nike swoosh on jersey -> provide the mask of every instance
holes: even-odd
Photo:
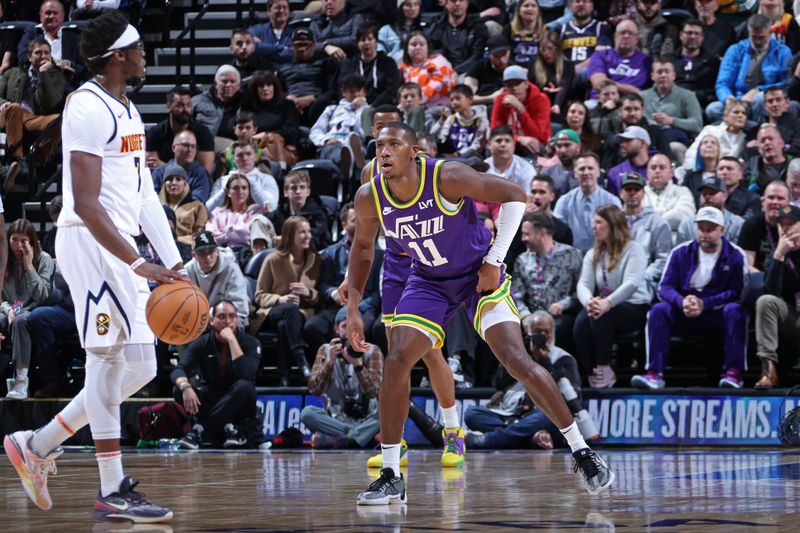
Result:
[[[120,118],[121,119],[124,114],[124,111],[122,112],[118,115],[117,114],[117,118]]]

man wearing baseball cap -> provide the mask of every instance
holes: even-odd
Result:
[[[649,148],[652,143],[649,133],[643,128],[639,126],[628,126],[623,132],[617,135],[621,154],[625,158],[622,162],[609,170],[606,188],[612,194],[619,194],[622,177],[630,173],[637,173],[647,179],[647,164],[649,160]]]
[[[715,207],[723,213],[725,230],[723,235],[728,241],[738,243],[740,233],[744,222],[743,218],[733,213],[726,208],[727,200],[729,195],[726,183],[714,175],[703,178],[698,187],[701,208],[708,206]],[[691,217],[682,221],[677,230],[676,243],[680,243],[693,240],[695,236],[695,222]]]
[[[764,294],[758,298],[756,305],[756,331],[757,353],[762,365],[762,374],[754,388],[767,389],[778,386],[779,380],[777,369],[779,340],[780,336],[797,336],[800,332],[800,254],[800,206],[789,205],[782,208],[778,217],[778,226],[779,238],[772,254],[772,261],[766,262],[765,273]]]
[[[579,185],[574,175],[573,169],[576,158],[582,151],[582,144],[579,136],[577,132],[571,129],[562,129],[555,134],[549,141],[555,145],[555,150],[559,161],[551,166],[543,168],[541,173],[551,177],[555,185],[557,196],[560,196]]]
[[[510,65],[503,71],[503,90],[494,100],[490,124],[492,128],[502,125],[510,126],[514,134],[518,149],[529,154],[538,154],[542,143],[547,142],[551,133],[550,126],[550,99],[528,80],[528,73],[526,69],[517,65]]]
[[[724,215],[718,208],[707,206],[700,209],[695,216],[696,239],[679,245],[672,251],[659,286],[660,301],[653,306],[648,315],[646,330],[648,339],[646,373],[632,377],[631,386],[647,389],[657,389],[665,387],[664,372],[671,338],[673,334],[697,334],[721,336],[724,349],[723,373],[719,383],[720,387],[741,388],[743,382],[741,374],[746,363],[747,314],[741,302],[747,283],[748,262],[743,251],[724,237]]]
[[[490,105],[503,89],[503,72],[510,62],[511,48],[509,41],[503,34],[490,36],[487,42],[488,57],[476,63],[467,71],[464,83],[472,88],[475,93],[473,104]]]

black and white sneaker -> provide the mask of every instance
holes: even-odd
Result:
[[[225,440],[223,444],[223,448],[228,449],[235,448],[239,448],[247,444],[247,440],[238,430],[233,424],[229,423],[224,426]]]
[[[381,470],[380,477],[371,484],[367,490],[362,492],[358,495],[357,502],[358,505],[386,505],[392,503],[407,503],[407,497],[404,482],[402,474],[398,477],[391,468],[385,468]]]
[[[181,449],[197,450],[201,446],[202,438],[200,432],[195,429],[192,429],[183,437],[178,441],[178,444]]]
[[[615,475],[609,468],[605,461],[591,449],[587,447],[579,450],[573,453],[574,462],[574,470],[576,473],[580,470],[583,475],[587,491],[591,494],[597,494],[601,492],[611,485],[615,479]]]

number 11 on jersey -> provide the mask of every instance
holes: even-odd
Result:
[[[441,266],[447,264],[448,262],[447,258],[442,257],[433,240],[434,239],[427,239],[422,242],[422,246],[427,249],[431,257],[430,261],[426,256],[426,255],[420,246],[415,241],[409,242],[408,246],[415,252],[419,261],[426,266]]]

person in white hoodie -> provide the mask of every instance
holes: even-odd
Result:
[[[202,231],[195,234],[194,248],[192,254],[194,258],[185,264],[189,280],[196,284],[203,292],[212,306],[223,300],[229,300],[235,305],[239,319],[239,327],[246,328],[249,322],[250,302],[247,291],[247,284],[243,274],[238,265],[234,254],[230,249],[218,246],[211,231]]]
[[[645,207],[650,207],[670,225],[671,229],[674,233],[683,220],[694,216],[696,210],[693,196],[690,190],[686,187],[672,183],[673,171],[670,159],[661,153],[652,156],[648,162],[647,173],[647,184],[645,188]]]
[[[273,210],[277,207],[280,195],[277,183],[273,176],[263,172],[257,167],[256,146],[246,141],[235,141],[232,146],[233,157],[237,167],[230,173],[221,177],[213,184],[209,198],[206,202],[206,207],[209,213],[223,204],[226,193],[225,186],[232,175],[244,174],[248,179],[251,185],[251,193],[255,202],[263,206],[265,213]]]

